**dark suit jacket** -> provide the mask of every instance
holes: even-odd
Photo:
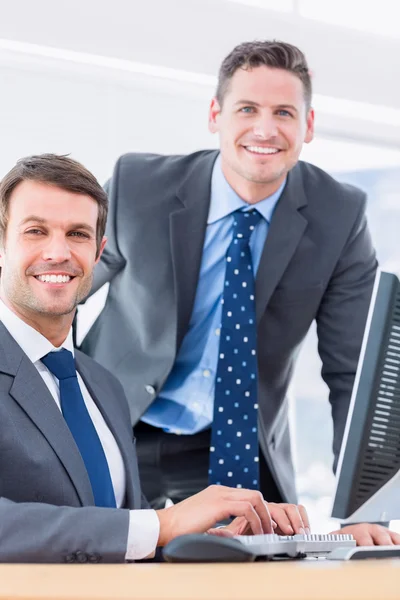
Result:
[[[287,184],[274,213],[256,278],[256,306],[258,330],[260,444],[284,497],[289,501],[296,501],[288,428],[286,395],[298,349],[313,320],[317,321],[320,354],[323,364],[322,375],[329,387],[335,431],[334,451],[337,458],[343,432],[376,269],[376,260],[365,220],[365,194],[352,186],[340,184],[323,171],[301,161],[289,172]],[[129,402],[133,424],[137,421],[162,388],[187,330],[195,296],[209,207],[211,176],[217,151],[203,151],[187,156],[164,156],[145,154],[128,154],[119,159],[108,186],[110,205],[107,232],[109,242],[95,273],[94,291],[108,281],[111,285],[105,307],[84,341],[82,349],[111,370],[122,382]]]
[[[95,507],[91,486],[81,455],[59,409],[37,370],[1,322],[0,324],[0,562],[123,562],[126,554],[129,519],[129,511]],[[121,385],[113,376],[87,356],[77,351],[76,356],[77,368],[117,442],[126,467],[126,489],[125,508],[140,509],[142,505],[141,492],[128,408]]]

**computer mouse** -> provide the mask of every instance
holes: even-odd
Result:
[[[204,534],[187,534],[175,538],[165,546],[162,553],[166,561],[173,562],[250,562],[255,560],[256,556],[240,542],[234,539]]]

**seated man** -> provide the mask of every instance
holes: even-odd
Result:
[[[43,155],[22,160],[4,177],[0,187],[0,562],[120,562],[148,557],[174,537],[185,533],[208,531],[217,522],[232,516],[239,517],[225,530],[217,530],[218,534],[229,535],[249,529],[254,533],[278,531],[287,534],[306,531],[309,525],[305,508],[282,504],[267,505],[258,491],[213,486],[172,507],[156,511],[149,510],[141,492],[128,408],[121,385],[109,372],[89,358],[73,349],[71,327],[76,305],[86,297],[91,287],[93,266],[98,262],[106,242],[103,236],[107,214],[107,198],[95,178],[80,164],[66,157]],[[380,532],[394,543],[400,543],[400,538],[380,528]],[[366,535],[369,530],[362,526],[354,532]]]

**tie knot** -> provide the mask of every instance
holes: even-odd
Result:
[[[243,211],[241,210],[234,213],[234,226],[233,237],[235,238],[242,239],[248,241],[254,230],[256,226],[259,223],[261,216],[259,212],[255,210],[247,211]]]
[[[76,377],[76,370],[74,357],[71,352],[63,348],[61,351],[53,351],[44,356],[41,360],[50,371],[60,380],[67,379],[67,378]]]

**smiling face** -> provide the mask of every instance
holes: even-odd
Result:
[[[66,316],[69,324],[72,322],[75,306],[87,296],[91,288],[93,267],[99,259],[105,244],[105,237],[102,242],[99,254],[96,259],[96,227],[98,215],[98,206],[95,200],[89,196],[66,191],[56,186],[29,180],[25,180],[18,184],[12,193],[10,198],[7,228],[0,251],[1,276],[0,281],[0,294],[3,300],[17,315],[30,324],[49,319]]]
[[[303,84],[297,76],[283,69],[261,66],[250,69],[239,68],[231,78],[221,106],[215,97],[211,104],[209,118],[209,130],[220,135],[221,161],[223,172],[229,184],[247,202],[256,202],[270,195],[279,188],[289,171],[297,162],[304,142],[308,143],[313,139],[314,114],[312,109],[308,110],[305,103]]]

